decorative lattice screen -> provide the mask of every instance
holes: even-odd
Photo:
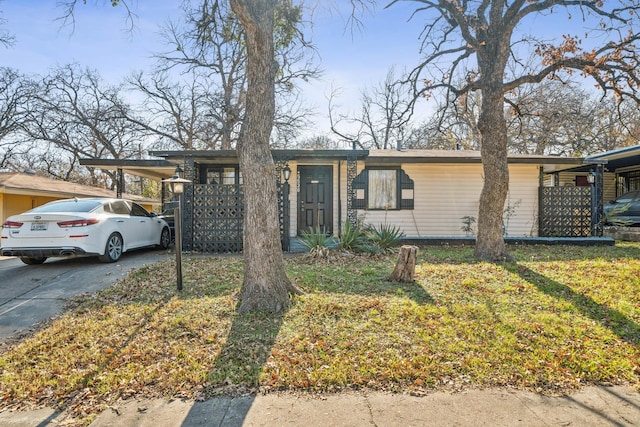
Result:
[[[592,235],[591,206],[591,187],[581,187],[566,186],[562,187],[540,187],[539,234],[542,237],[587,237]]]
[[[242,250],[243,236],[244,195],[240,186],[233,185],[197,184],[194,188],[193,215],[193,250],[203,252],[238,252]]]

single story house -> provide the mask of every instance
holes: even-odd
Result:
[[[278,184],[283,244],[287,250],[291,240],[300,236],[303,231],[318,227],[338,236],[344,222],[360,220],[370,224],[392,224],[400,228],[408,239],[466,238],[470,232],[464,228],[465,217],[477,218],[483,175],[480,153],[476,151],[410,150],[272,150],[276,166],[274,178]],[[504,229],[505,236],[526,237],[585,237],[597,235],[597,210],[602,208],[603,161],[588,163],[582,158],[530,155],[509,155],[508,160],[510,179],[510,190],[505,208]],[[186,185],[182,201],[183,245],[185,250],[205,252],[233,252],[242,250],[242,218],[243,208],[242,177],[235,150],[221,151],[155,151],[150,154],[163,160],[154,160],[144,169],[147,175],[170,178],[176,165],[184,170],[184,178],[193,182]],[[80,164],[128,173],[141,172],[141,164],[83,159]]]
[[[111,190],[72,183],[40,176],[33,173],[3,172],[0,176],[0,219],[4,222],[8,216],[18,214],[51,201],[75,197],[115,197],[115,193]],[[134,195],[125,195],[125,198],[136,201],[148,210],[158,210],[161,204],[159,201],[149,199]]]

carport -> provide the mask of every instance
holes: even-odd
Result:
[[[127,160],[123,159],[80,159],[80,164],[92,168],[99,168],[105,170],[116,171],[117,180],[116,185],[116,194],[119,199],[124,192],[125,184],[124,174],[127,174],[145,178],[160,182],[164,179],[171,178],[174,174],[177,164],[163,159],[155,160],[131,159]],[[164,206],[165,200],[165,190],[163,185],[162,190],[161,199]]]
[[[615,195],[616,197],[622,194],[632,191],[640,189],[640,144],[635,146],[627,147],[591,156],[585,158],[585,162],[606,162],[606,171],[615,174]]]

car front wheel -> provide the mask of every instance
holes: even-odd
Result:
[[[171,237],[170,230],[166,227],[162,229],[162,230],[160,238],[160,243],[158,246],[162,249],[167,249],[169,246],[171,242]]]
[[[28,265],[36,265],[43,264],[47,258],[45,257],[22,257],[20,258],[22,262]]]
[[[105,262],[110,263],[118,261],[122,254],[123,250],[123,241],[121,236],[117,233],[112,233],[109,237],[106,244],[105,249],[105,254],[98,257],[101,262]]]

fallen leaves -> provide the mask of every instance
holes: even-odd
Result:
[[[429,248],[421,251],[415,283],[399,285],[386,281],[396,256],[363,257],[342,255],[316,263],[309,260],[289,259],[288,274],[308,292],[295,298],[291,310],[281,317],[264,314],[238,315],[235,310],[237,292],[241,284],[242,262],[234,257],[187,257],[184,261],[184,291],[177,295],[171,261],[141,269],[101,294],[76,299],[73,309],[39,332],[8,349],[0,357],[0,408],[47,405],[69,408],[79,424],[86,424],[97,413],[120,399],[139,397],[203,398],[215,394],[241,394],[279,390],[319,392],[366,388],[424,393],[429,390],[497,386],[522,387],[545,392],[557,392],[589,383],[621,383],[640,385],[640,303],[637,291],[640,273],[639,246],[628,245],[609,249],[518,247],[514,263],[495,264],[475,262],[470,248]]]

